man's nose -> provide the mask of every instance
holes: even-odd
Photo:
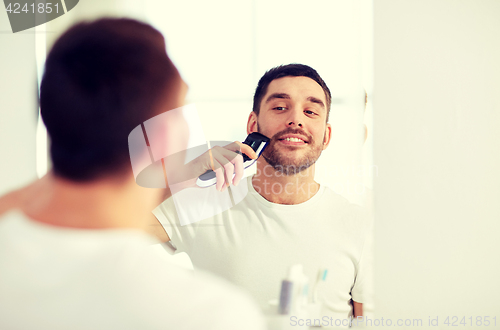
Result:
[[[301,120],[302,111],[298,110],[295,110],[290,112],[290,116],[288,117],[286,122],[286,126],[290,127],[299,126],[297,127],[302,127],[302,118]]]

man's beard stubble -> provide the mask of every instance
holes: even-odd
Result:
[[[320,144],[316,145],[316,143],[312,136],[306,134],[300,129],[288,128],[277,133],[272,137],[270,142],[263,153],[262,156],[267,162],[270,165],[277,171],[285,175],[295,175],[307,169],[315,163],[319,157],[322,151],[322,145]],[[307,137],[309,149],[300,159],[295,160],[294,157],[289,157],[281,151],[276,150],[275,146],[279,137],[286,134],[299,134]],[[261,133],[259,126],[257,123],[257,131]],[[291,150],[288,152],[292,153],[295,151]]]

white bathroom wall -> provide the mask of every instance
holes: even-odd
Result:
[[[4,8],[0,8],[0,195],[25,184],[36,178],[35,165],[35,138],[36,116],[38,111],[35,51],[35,35],[32,30],[13,34],[10,25],[7,14]]]
[[[500,97],[500,0],[374,0],[374,163],[380,172],[374,183],[376,232],[375,239],[377,316],[388,318],[422,318],[425,325],[437,316],[442,330],[447,316],[465,317],[468,325],[472,316],[473,328],[496,328],[500,327],[500,265],[500,202]],[[489,316],[490,327],[485,327],[484,316]],[[497,327],[491,326],[495,315]]]

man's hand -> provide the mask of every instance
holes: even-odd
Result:
[[[236,185],[239,183],[244,173],[242,152],[253,159],[258,158],[255,152],[250,146],[236,141],[223,147],[216,146],[201,155],[187,164],[182,164],[185,157],[185,153],[174,155],[166,158],[166,168],[169,185],[172,195],[183,189],[196,186],[196,181],[199,176],[210,170],[214,171],[216,175],[216,189],[221,192],[231,184]]]
[[[208,170],[212,170],[215,172],[217,181],[216,186],[217,190],[221,191],[227,188],[230,184],[237,185],[240,181],[244,173],[242,152],[244,153],[253,159],[257,158],[255,151],[250,146],[236,141],[224,147],[216,146],[205,153],[204,158],[200,157],[198,160],[198,166],[204,169],[201,174],[205,173]]]
[[[185,157],[185,153],[174,155],[174,157],[167,159],[167,171],[171,174],[168,178],[169,186],[165,191],[164,199],[168,199],[172,194],[186,188],[195,187],[197,178],[207,171],[213,169],[216,174],[217,181],[216,186],[217,190],[221,191],[228,187],[230,183],[237,185],[240,181],[244,173],[242,152],[254,160],[258,157],[255,151],[249,146],[240,142],[236,141],[223,147],[216,146],[185,165],[181,163]],[[162,242],[168,242],[170,239],[163,227],[153,214],[151,214],[149,225],[149,231]]]

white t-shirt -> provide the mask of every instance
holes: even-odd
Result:
[[[182,269],[149,252],[148,247],[156,241],[143,232],[131,229],[81,230],[50,226],[33,221],[18,211],[12,211],[0,218],[0,329],[73,329],[107,329],[142,329],[228,329],[264,329],[264,321],[256,305],[236,288],[209,275]]]
[[[360,207],[351,203],[328,188],[321,186],[318,192],[306,202],[294,205],[285,205],[272,203],[263,198],[254,188],[250,178],[241,182],[239,186],[232,188],[235,196],[248,189],[247,194],[241,201],[231,208],[204,220],[184,226],[180,225],[177,212],[184,214],[190,211],[190,206],[186,204],[183,210],[177,210],[172,198],[167,200],[157,207],[153,212],[165,229],[179,252],[187,252],[196,268],[201,268],[215,273],[248,290],[264,308],[270,299],[279,299],[281,282],[285,277],[291,265],[302,264],[305,272],[311,282],[315,281],[319,269],[324,268],[328,269],[327,279],[318,289],[318,297],[323,301],[325,309],[323,315],[339,318],[346,318],[352,315],[351,299],[371,309],[371,222],[365,211]],[[208,194],[217,194],[215,187],[205,188]],[[189,195],[189,190],[181,192]],[[213,196],[207,200],[213,201]]]

